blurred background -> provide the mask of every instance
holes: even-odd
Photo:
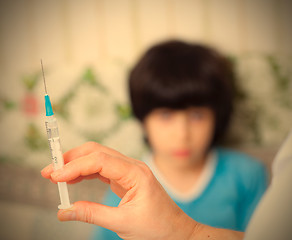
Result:
[[[292,14],[292,2],[287,0],[84,0],[1,0],[0,8],[0,155],[0,239],[60,239],[67,237],[71,239],[86,239],[90,234],[92,225],[80,223],[59,223],[56,216],[58,201],[57,186],[41,178],[39,171],[51,161],[45,129],[44,89],[41,72],[40,59],[43,59],[48,91],[58,120],[63,150],[66,151],[87,141],[96,141],[114,148],[132,157],[140,158],[145,150],[139,124],[132,118],[128,100],[127,85],[127,74],[142,53],[150,46],[160,41],[174,38],[206,44],[216,48],[231,59],[238,77],[238,85],[239,89],[235,113],[228,139],[227,145],[248,153],[264,162],[268,168],[281,142],[291,127],[292,111]],[[86,200],[100,202],[106,189],[105,185],[97,181],[88,181],[69,188],[71,201]]]

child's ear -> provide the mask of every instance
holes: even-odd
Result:
[[[146,126],[143,122],[141,125],[141,126],[144,138],[147,138],[148,134]]]
[[[139,121],[140,126],[143,132],[143,134],[146,134],[146,124],[145,120],[143,121]]]
[[[145,144],[149,147],[150,147],[149,141],[147,136],[144,135],[143,138]]]
[[[148,133],[146,129],[146,125],[145,122],[141,122],[141,127],[143,134],[143,138],[144,142],[146,145],[146,146],[150,147],[150,144],[148,138]]]

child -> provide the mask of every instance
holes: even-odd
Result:
[[[168,193],[181,209],[196,221],[215,227],[244,231],[252,213],[266,188],[267,182],[266,172],[263,165],[250,157],[240,153],[217,147],[220,141],[224,135],[230,120],[233,106],[233,77],[229,62],[214,50],[204,46],[176,41],[169,41],[157,45],[149,49],[133,69],[130,74],[129,81],[130,96],[133,112],[142,125],[145,133],[145,139],[150,148],[150,153],[144,160],[149,166],[156,177]],[[100,229],[96,233],[95,239],[120,239],[116,234],[104,229]],[[120,199],[110,191],[106,194],[105,204],[111,206],[118,206]]]

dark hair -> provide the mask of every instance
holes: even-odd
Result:
[[[157,108],[164,107],[174,109],[183,109],[193,106],[204,106],[209,107],[214,111],[215,117],[215,130],[211,146],[217,143],[225,131],[230,121],[231,114],[233,107],[233,82],[234,78],[230,61],[211,48],[201,45],[182,42],[182,41],[173,40],[158,44],[150,48],[142,57],[134,67],[130,73],[129,78],[129,85],[130,97],[133,114],[142,122],[151,111]]]

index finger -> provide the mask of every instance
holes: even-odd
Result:
[[[125,156],[115,150],[95,142],[88,142],[80,146],[74,148],[68,151],[63,154],[64,161],[64,165],[71,161],[78,158],[88,155],[94,152],[101,151],[105,153],[107,153],[114,156],[124,157]],[[41,173],[43,177],[49,179],[54,170],[52,164],[49,164],[49,165],[42,169]]]
[[[117,156],[113,156],[103,152],[94,152],[90,154],[74,160],[65,165],[62,169],[57,170],[51,174],[52,179],[57,182],[67,182],[72,181],[77,178],[81,176],[86,176],[98,173],[101,176],[107,179],[116,181],[119,185],[126,189],[131,189],[135,184],[135,177],[132,175],[136,173],[135,168],[134,160],[122,158]]]
[[[73,160],[87,155],[97,151],[106,153],[111,155],[114,156],[124,157],[124,155],[115,150],[95,142],[88,142],[80,146],[74,148],[70,150],[63,154],[65,164]]]

